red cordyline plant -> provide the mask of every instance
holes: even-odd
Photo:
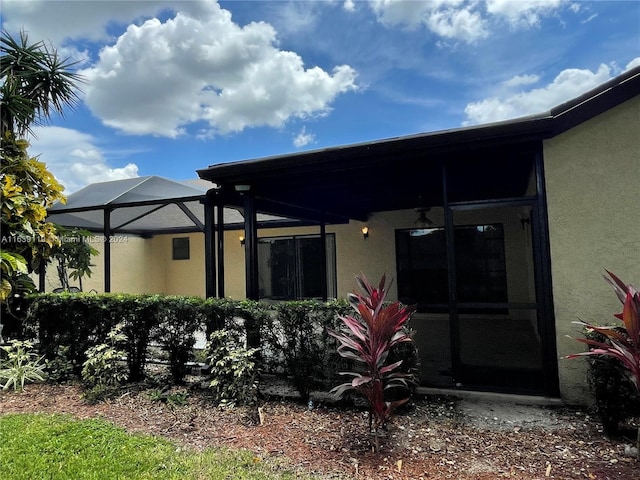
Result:
[[[364,276],[355,278],[363,294],[352,293],[348,295],[349,302],[359,315],[355,316],[340,316],[343,323],[341,331],[327,331],[340,342],[337,351],[341,356],[364,364],[363,372],[339,372],[353,377],[351,381],[333,388],[331,392],[340,397],[347,391],[352,390],[361,394],[368,400],[370,409],[370,427],[375,435],[375,449],[379,451],[378,431],[385,423],[395,408],[409,400],[410,394],[399,400],[389,401],[385,400],[385,392],[393,388],[405,388],[409,394],[409,384],[413,382],[413,375],[399,370],[402,360],[386,365],[387,358],[392,347],[401,342],[413,342],[412,338],[403,328],[416,308],[412,306],[402,306],[399,301],[384,306],[386,291],[384,274],[377,288],[373,287]]]
[[[597,326],[580,321],[576,322],[590,331],[598,333],[605,337],[605,341],[599,341],[587,338],[578,338],[577,340],[588,345],[589,351],[569,355],[565,358],[572,358],[590,355],[602,355],[616,358],[621,362],[628,374],[631,381],[640,394],[640,292],[633,286],[625,283],[612,273],[607,270],[606,280],[613,288],[619,299],[623,304],[622,312],[613,316],[623,321],[623,325],[607,326]]]

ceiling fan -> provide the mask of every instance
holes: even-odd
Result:
[[[418,213],[418,217],[413,223],[423,228],[430,226],[435,224],[426,214],[432,209],[429,207],[420,207],[415,209],[416,213]]]
[[[418,195],[418,206],[414,210],[418,215],[417,219],[413,223],[421,228],[425,228],[434,224],[434,222],[426,215],[431,209],[431,207],[427,206],[425,201],[422,195]]]

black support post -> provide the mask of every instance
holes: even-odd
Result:
[[[215,218],[214,205],[208,197],[204,203],[204,208],[205,224],[204,228],[205,238],[205,291],[206,299],[215,296],[216,292],[216,281],[215,266],[216,262],[215,243],[215,234],[214,230],[215,224]]]
[[[322,269],[321,273],[322,283],[322,299],[325,303],[328,299],[327,282],[327,256],[326,249],[327,251],[326,236],[326,226],[324,222],[320,223],[321,247],[321,259]]]
[[[224,298],[225,294],[225,288],[224,253],[224,208],[223,204],[217,204],[217,238],[218,260],[218,267],[217,271],[218,279],[218,298]]]
[[[111,241],[111,231],[110,218],[111,210],[107,208],[104,211],[104,226],[103,230],[104,236],[104,292],[107,293],[111,292]]]
[[[254,197],[249,191],[243,194],[244,199],[245,253],[246,292],[247,299],[252,300],[259,300],[259,286],[257,256],[257,222]]]

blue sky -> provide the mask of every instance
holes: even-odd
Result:
[[[14,34],[24,28],[32,41],[49,41],[61,54],[75,58],[86,83],[82,87],[82,104],[37,130],[29,153],[38,154],[70,193],[89,183],[137,176],[158,175],[177,180],[196,178],[196,170],[214,164],[493,122],[543,112],[640,64],[640,1],[488,0],[372,1],[180,1],[2,0],[2,28]]]

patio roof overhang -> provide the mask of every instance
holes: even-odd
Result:
[[[242,197],[236,193],[238,186],[247,186],[255,197],[257,210],[277,215],[300,216],[328,223],[341,223],[351,219],[365,221],[372,212],[413,208],[419,205],[440,205],[442,200],[442,165],[477,159],[477,166],[487,161],[512,163],[540,148],[540,138],[548,133],[550,125],[546,116],[527,123],[526,130],[515,131],[511,123],[484,129],[472,128],[433,134],[425,134],[248,161],[216,165],[197,171],[201,178],[215,181],[224,189],[224,205],[242,205]],[[483,168],[474,173],[477,181],[467,187],[485,190],[499,184],[505,185],[493,170],[483,178]],[[520,190],[526,186],[513,186]]]

